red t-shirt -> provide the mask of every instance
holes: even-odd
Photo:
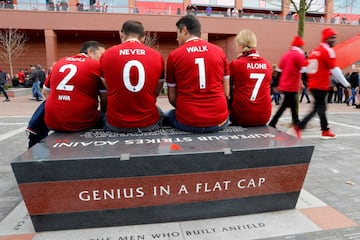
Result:
[[[171,52],[168,57],[167,64],[167,79],[168,87],[176,87],[176,117],[179,122],[186,125],[196,127],[208,127],[217,125],[224,122],[228,118],[228,114],[226,98],[224,93],[223,84],[224,76],[229,76],[229,70],[225,54],[221,48],[198,38],[194,38],[189,40],[184,44]]]
[[[136,40],[128,40],[121,44],[112,47],[105,51],[100,60],[102,75],[105,79],[108,90],[108,103],[106,115],[107,122],[112,126],[119,128],[142,128],[155,124],[160,118],[156,105],[156,100],[157,96],[156,91],[159,81],[163,81],[164,77],[164,61],[160,53]]]
[[[271,110],[272,108],[270,94],[270,84],[272,73],[272,68],[269,62],[263,58],[257,53],[252,53],[252,54],[238,58],[230,63],[230,67],[232,87],[233,92],[232,97],[231,109],[230,114],[232,123],[243,126],[255,126],[264,125],[268,122],[271,115]]]
[[[45,104],[45,124],[51,129],[61,131],[79,131],[91,128],[97,123],[100,117],[100,113],[98,110],[98,98],[100,91],[105,91],[100,78],[100,71],[99,62],[91,58],[84,54],[77,55],[63,58],[54,65],[52,70],[45,82],[44,89],[51,89]]]
[[[289,51],[282,56],[279,63],[278,68],[281,72],[279,83],[279,90],[289,92],[299,92],[301,75],[301,70],[306,64],[305,56],[303,52],[300,48],[296,47],[292,47]]]
[[[321,43],[317,48],[312,51],[307,60],[308,60],[307,72],[308,76],[308,88],[310,89],[329,90],[331,84],[330,77],[330,70],[336,67],[336,55],[334,50],[329,45],[325,43]]]
[[[22,71],[18,72],[18,79],[20,84],[23,84],[25,81],[25,76],[24,72],[20,72]]]

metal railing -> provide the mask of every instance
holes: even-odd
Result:
[[[109,5],[105,4],[98,6],[94,6],[79,4],[77,6],[73,6],[63,7],[57,1],[57,4],[40,4],[36,1],[30,1],[27,3],[19,3],[18,5],[7,3],[4,1],[0,3],[0,9],[6,9],[40,11],[65,12],[83,12],[106,13],[125,13],[136,14],[159,15],[182,15],[187,14],[186,10],[178,9],[172,9],[170,5],[168,8],[145,8],[137,7],[133,8],[126,6],[121,6]],[[195,12],[190,13],[199,16],[220,17],[239,18],[250,19],[271,20],[298,21],[293,18],[287,18],[287,16],[281,16],[277,14],[255,13],[247,13],[223,11],[213,11],[209,14],[206,10],[198,10]],[[304,18],[306,22],[324,23],[332,23],[337,24],[329,20],[325,21],[322,17],[308,17]],[[358,25],[360,24],[360,20],[347,20],[338,24],[347,24]]]

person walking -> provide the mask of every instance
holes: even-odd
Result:
[[[291,128],[289,133],[295,133],[298,138],[301,138],[301,132],[306,126],[309,121],[313,118],[316,113],[319,115],[321,128],[321,139],[333,139],[337,136],[329,129],[326,114],[326,108],[327,96],[330,86],[330,73],[345,87],[350,87],[350,84],[346,80],[342,72],[338,66],[336,66],[336,55],[333,48],[335,44],[337,32],[331,28],[326,28],[322,30],[321,42],[319,46],[312,51],[308,58],[307,72],[308,74],[308,87],[315,100],[312,111],[306,115],[305,118]]]
[[[5,90],[5,84],[8,80],[8,76],[6,72],[5,72],[0,69],[0,92],[2,92],[5,97],[5,102],[9,102],[10,100],[6,91]]]
[[[281,105],[276,113],[272,118],[268,125],[275,128],[278,121],[281,116],[287,107],[291,109],[292,119],[294,124],[297,124],[299,122],[298,111],[298,93],[300,88],[301,78],[301,72],[303,71],[306,64],[304,51],[302,49],[304,42],[301,37],[297,36],[293,39],[289,51],[284,54],[281,58],[278,67],[277,71],[279,72],[279,91],[283,93],[284,99]]]
[[[358,69],[356,69],[356,70],[352,72],[349,78],[349,80],[351,87],[351,95],[346,101],[347,106],[349,106],[350,101],[352,102],[352,106],[355,106],[356,104],[356,100],[357,90],[359,86],[359,76]]]

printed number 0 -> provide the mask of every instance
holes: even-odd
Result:
[[[317,59],[312,59],[310,60],[309,60],[307,68],[307,73],[313,74],[317,72],[318,70],[318,63]]]
[[[123,81],[125,86],[129,91],[134,92],[138,92],[144,87],[145,79],[145,71],[143,66],[142,63],[136,60],[131,60],[125,64],[123,71]],[[133,86],[130,80],[130,71],[132,67],[136,67],[138,70],[139,79],[138,80],[137,85]]]
[[[250,79],[256,79],[256,83],[252,92],[252,94],[250,98],[250,101],[255,101],[257,96],[262,82],[265,77],[265,74],[263,74],[251,73],[250,75]]]
[[[71,64],[65,64],[67,65],[63,65],[58,71],[62,73],[66,71],[64,70],[70,69],[70,72],[62,79],[58,85],[57,84],[56,90],[71,91],[73,91],[74,87],[74,85],[67,85],[68,81],[70,81],[76,73],[77,72],[77,68],[75,65]]]
[[[206,82],[205,71],[205,67],[204,58],[196,58],[195,60],[195,64],[199,65],[198,66],[199,73],[199,77],[200,89],[205,89],[206,87]]]

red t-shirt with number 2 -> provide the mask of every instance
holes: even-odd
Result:
[[[50,90],[50,92],[45,104],[45,124],[51,129],[59,131],[79,131],[91,128],[97,123],[100,118],[100,113],[98,110],[98,97],[101,91],[106,91],[102,83],[100,76],[100,69],[99,62],[89,57],[85,54],[78,54],[71,57],[65,57],[58,61],[53,67],[44,84],[44,88]]]

